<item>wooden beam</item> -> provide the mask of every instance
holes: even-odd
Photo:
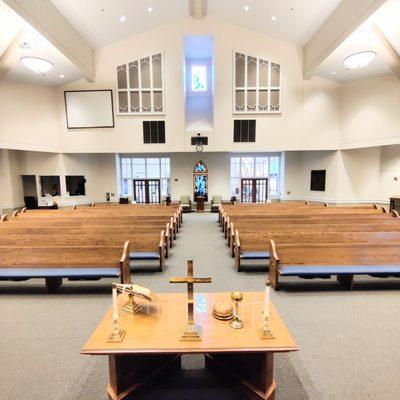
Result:
[[[0,59],[0,84],[3,80],[12,67],[14,63],[15,59],[16,50],[21,42],[22,42],[26,32],[24,29],[21,29],[15,36],[5,51]]]
[[[303,52],[304,60],[303,69],[304,79],[311,79],[319,65],[331,54],[357,29],[380,7],[388,0],[343,0],[342,2],[322,26],[304,47]]]
[[[94,61],[94,54],[93,50],[89,45],[69,23],[66,19],[49,0],[4,0],[5,3],[42,35],[51,43],[81,71],[86,80],[93,82],[95,78]]]
[[[207,0],[189,0],[189,12],[191,17],[195,19],[200,19],[204,18],[207,14]]]
[[[373,23],[372,29],[379,40],[381,46],[380,47],[379,55],[385,62],[390,68],[395,75],[400,79],[400,58],[398,54],[389,41],[377,25]]]

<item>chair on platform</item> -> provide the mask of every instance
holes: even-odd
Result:
[[[211,205],[211,212],[218,212],[219,208],[219,206],[222,202],[222,196],[218,195],[214,195],[212,198]]]
[[[181,196],[180,204],[181,204],[183,212],[191,212],[192,205],[191,204],[190,196],[184,195],[186,196]]]

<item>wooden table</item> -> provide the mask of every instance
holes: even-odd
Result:
[[[256,330],[262,323],[262,313],[264,293],[244,292],[244,298],[239,309],[239,314],[244,323],[244,328],[236,331],[229,326],[229,322],[216,320],[211,314],[215,301],[230,301],[230,293],[208,293],[195,295],[195,321],[202,325],[203,339],[199,342],[180,342],[181,333],[187,322],[187,293],[159,294],[160,301],[157,305],[144,302],[142,312],[132,317],[122,312],[120,320],[121,329],[127,331],[124,340],[120,343],[108,343],[107,339],[111,331],[112,325],[110,308],[82,350],[82,354],[108,356],[110,384],[107,389],[109,400],[121,400],[127,397],[134,398],[135,392],[165,368],[174,366],[179,368],[181,354],[201,353],[205,354],[206,366],[210,370],[231,378],[253,399],[274,400],[276,383],[273,378],[274,353],[297,351],[297,346],[276,310],[271,304],[271,327],[276,339],[260,339]],[[120,301],[122,307],[127,298]]]

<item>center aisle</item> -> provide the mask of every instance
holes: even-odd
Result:
[[[152,274],[147,273],[132,273],[132,281],[151,288],[155,291],[168,292],[186,291],[186,285],[173,285],[168,283],[169,277],[174,276],[186,276],[187,260],[194,260],[194,276],[208,276],[212,277],[212,283],[195,286],[195,291],[211,292],[256,291],[264,290],[265,281],[267,276],[265,272],[255,273],[238,273],[234,266],[234,259],[230,257],[227,245],[217,221],[218,213],[188,213],[183,215],[183,223],[171,253],[171,258],[166,260],[166,268],[162,273],[156,272]]]

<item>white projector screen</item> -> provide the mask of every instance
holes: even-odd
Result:
[[[111,88],[106,90],[93,90],[71,91],[65,91],[64,93],[66,113],[67,127],[69,129],[102,128],[114,128],[113,96]]]

